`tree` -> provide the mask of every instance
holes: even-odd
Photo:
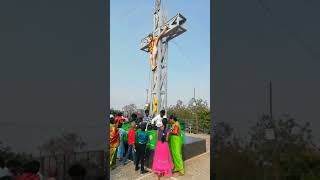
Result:
[[[192,113],[194,117],[195,115],[195,123],[197,130],[198,133],[200,129],[206,130],[210,130],[210,120],[211,122],[210,114],[210,110],[208,104],[208,102],[202,99],[194,99],[190,101],[188,105],[188,110],[189,108]]]
[[[231,138],[233,134],[233,129],[230,125],[229,123],[223,122],[219,122],[215,124],[213,137],[213,141],[214,147],[217,149],[214,149],[214,152],[216,152],[223,149],[226,145],[231,143]]]
[[[69,155],[73,153],[82,149],[86,144],[85,142],[78,134],[74,133],[65,133],[60,137],[55,137],[50,139],[45,143],[41,146],[40,145],[39,149],[42,153],[46,153],[53,156],[56,156],[60,154]]]
[[[210,132],[211,117],[210,116],[210,110],[207,102],[201,99],[197,99],[194,101],[192,100],[186,105],[180,100],[177,101],[176,105],[172,106],[170,106],[167,111],[169,115],[175,115],[179,120],[187,123],[191,126],[196,128],[198,130],[202,130],[205,132]],[[193,102],[195,102],[194,106]]]
[[[183,106],[183,101],[179,100],[178,100],[176,104],[177,109],[178,108]]]
[[[10,147],[4,144],[0,141],[0,157],[5,159],[6,160],[12,160],[17,161],[21,163],[24,163],[32,159],[32,155],[31,154],[23,153],[17,153],[12,151]]]
[[[126,105],[123,107],[123,111],[127,114],[125,115],[131,116],[131,114],[137,111],[137,108],[135,104],[128,104],[130,105]]]
[[[269,161],[272,165],[274,175],[276,179],[280,179],[281,174],[287,174],[290,172],[296,172],[299,174],[308,174],[306,166],[304,163],[304,154],[311,151],[314,146],[312,139],[312,132],[310,128],[310,123],[303,124],[299,122],[293,118],[289,115],[285,115],[281,116],[277,119],[271,119],[270,116],[263,115],[251,129],[249,133],[250,137],[250,142],[249,146],[252,151],[252,157],[254,158],[262,164]],[[272,134],[269,138],[267,134]]]
[[[117,114],[121,112],[120,110],[116,110],[112,108],[110,110],[110,114]]]

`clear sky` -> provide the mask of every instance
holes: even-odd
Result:
[[[133,103],[140,107],[144,106],[146,99],[146,91],[149,85],[149,57],[147,53],[140,50],[139,46],[142,38],[152,31],[153,23],[153,15],[155,0],[112,0],[110,4],[111,8],[110,16],[110,28],[111,32],[110,37],[110,58],[110,103],[112,108],[120,109],[127,104]],[[169,42],[168,81],[168,105],[175,104],[179,99],[187,103],[193,96],[193,88],[196,88],[196,98],[201,98],[210,102],[210,0],[195,0],[191,1],[177,0],[162,0],[162,5],[166,10],[169,19],[179,12],[187,18],[185,25],[188,31]]]
[[[266,97],[267,87],[264,80],[272,80],[273,86],[273,112],[275,117],[287,113],[303,123],[310,122],[317,140],[320,144],[320,123],[319,118],[320,86],[319,81],[320,73],[319,69],[320,65],[320,37],[319,33],[320,27],[318,20],[320,13],[319,9],[320,1],[311,1],[285,0],[281,1],[273,0],[243,1],[232,0],[228,1],[216,1],[215,8],[211,10],[217,15],[215,23],[215,40],[213,46],[215,48],[213,74],[211,81],[214,85],[212,106],[215,107],[216,121],[229,121],[236,131],[248,132],[246,127],[253,126],[261,113],[268,112]]]

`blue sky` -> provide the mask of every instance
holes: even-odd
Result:
[[[152,31],[153,23],[153,15],[155,0],[112,0],[110,4],[111,8],[110,16],[110,28],[111,32],[110,37],[110,62],[110,103],[112,108],[120,109],[127,104],[133,103],[140,107],[144,106],[146,99],[146,91],[149,87],[149,57],[147,53],[140,50],[139,46],[142,38]],[[169,42],[168,79],[168,105],[176,104],[179,99],[187,103],[193,96],[193,88],[196,88],[196,98],[201,98],[210,102],[210,0],[195,0],[191,1],[175,0],[162,0],[162,5],[166,10],[169,19],[179,12],[187,18],[185,25],[188,31]]]

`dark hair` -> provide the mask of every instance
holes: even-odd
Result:
[[[115,123],[115,119],[114,118],[110,118],[110,123],[113,124]]]
[[[6,164],[7,168],[10,168],[8,169],[13,168],[17,168],[15,167],[20,166],[20,162],[16,160],[9,160]]]
[[[97,177],[96,176],[95,180],[104,180],[105,178],[101,176]]]
[[[171,114],[170,119],[174,119],[172,120],[177,121],[178,120],[176,116],[172,115]]]
[[[137,118],[137,114],[134,113],[130,116],[133,118]]]
[[[75,164],[73,165],[69,168],[68,173],[70,177],[79,177],[83,178],[85,177],[87,172],[86,173],[86,169],[81,165],[79,164]]]
[[[161,110],[160,113],[161,114],[165,114],[165,110]]]
[[[145,109],[145,113],[149,113],[149,112],[148,108],[146,111]]]
[[[141,123],[140,127],[141,129],[141,131],[145,131],[146,127],[146,123]]]
[[[40,169],[41,164],[40,163],[40,162],[35,160],[34,162],[33,160],[33,162],[36,167]]]
[[[121,116],[122,116],[122,112],[120,112],[116,115]]]
[[[24,164],[23,168],[25,173],[30,173],[34,174],[38,173],[39,169],[37,162],[38,161],[31,161],[29,162],[25,164]]]
[[[122,123],[119,123],[118,126],[118,128],[122,128]]]
[[[161,136],[161,141],[162,143],[165,142],[166,138],[166,134],[167,122],[167,118],[163,118],[162,121],[162,125],[163,123],[164,128],[163,132]]]

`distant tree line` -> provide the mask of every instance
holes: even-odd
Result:
[[[234,179],[243,180],[247,179],[254,180],[313,180],[320,179],[320,154],[318,148],[313,142],[312,131],[308,122],[304,123],[293,118],[289,115],[283,115],[275,119],[271,119],[269,115],[263,115],[257,121],[255,125],[251,127],[246,137],[238,137],[234,135],[234,130],[231,125],[225,122],[219,122],[215,123],[213,144],[214,158],[214,171],[216,175],[216,179],[232,180]]]

